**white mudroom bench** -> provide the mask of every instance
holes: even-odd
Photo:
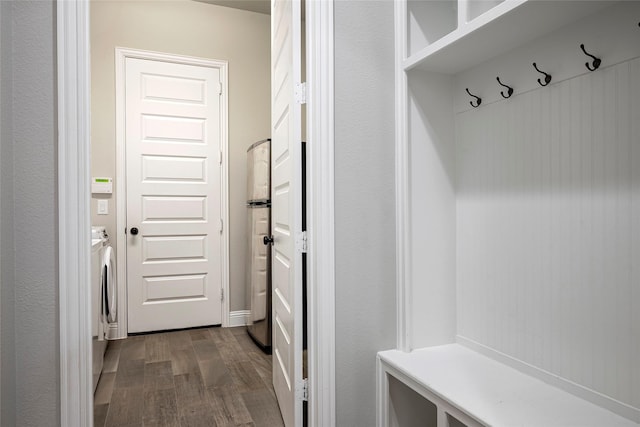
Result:
[[[475,426],[582,427],[597,427],[640,426],[635,423],[603,408],[459,344],[449,344],[405,352],[398,350],[383,351],[378,353],[378,427],[397,426],[404,427],[408,421],[401,422],[403,407],[394,405],[390,382],[396,380],[412,390],[431,403],[435,410],[423,419],[417,419],[414,412],[409,424],[413,425],[441,427]],[[398,405],[408,404],[406,399],[399,398]]]

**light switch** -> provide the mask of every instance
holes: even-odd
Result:
[[[108,200],[98,200],[98,215],[107,215],[108,213]]]

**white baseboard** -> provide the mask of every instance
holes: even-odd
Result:
[[[248,324],[250,314],[250,310],[241,310],[237,311],[233,311],[229,313],[229,322],[228,326],[233,327],[244,326]]]

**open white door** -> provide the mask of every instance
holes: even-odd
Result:
[[[287,427],[302,426],[302,404],[304,384],[302,376],[302,241],[302,177],[301,138],[301,106],[296,99],[296,86],[301,82],[301,0],[274,0],[272,4],[271,25],[272,57],[272,231],[273,235],[272,258],[273,345],[273,383],[284,422]]]

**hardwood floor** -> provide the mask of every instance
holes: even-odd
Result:
[[[129,337],[125,340],[111,341],[106,351],[103,372],[94,397],[94,427],[165,427],[256,426],[277,427],[283,424],[271,382],[271,356],[265,354],[251,341],[244,328],[225,328],[213,327]]]

